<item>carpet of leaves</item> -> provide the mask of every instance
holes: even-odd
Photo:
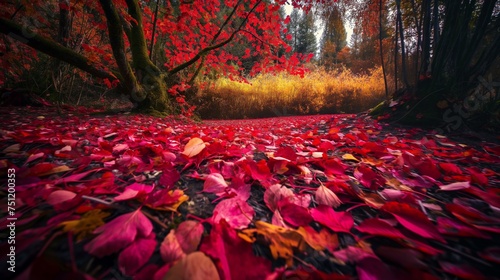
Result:
[[[1,275],[19,279],[383,279],[493,279],[499,275],[500,255],[500,148],[495,137],[485,138],[472,135],[445,136],[421,129],[397,127],[378,122],[365,115],[333,115],[286,117],[252,120],[194,122],[180,119],[133,115],[99,115],[83,109],[67,108],[59,115],[54,108],[1,108],[0,146],[1,202]],[[10,251],[15,246],[15,273],[7,272]],[[14,245],[8,242],[11,222],[15,223]],[[8,188],[8,182],[15,184],[15,188]]]

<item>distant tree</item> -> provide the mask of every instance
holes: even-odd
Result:
[[[320,16],[324,24],[324,28],[320,43],[320,58],[321,64],[325,65],[328,68],[332,68],[334,64],[338,62],[337,59],[337,54],[345,47],[347,43],[346,39],[347,35],[344,24],[342,15],[336,5],[332,5],[327,8],[320,11]]]
[[[312,12],[303,12],[300,18],[297,35],[297,40],[296,38],[297,43],[294,50],[296,52],[304,55],[311,54],[315,54],[317,50],[317,42],[315,33],[316,29],[314,20],[314,16]]]

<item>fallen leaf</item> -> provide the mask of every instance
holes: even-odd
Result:
[[[118,259],[118,266],[120,270],[123,274],[131,276],[135,274],[138,270],[146,264],[153,254],[157,243],[155,239],[155,234],[151,233],[147,238],[139,238],[137,239],[120,253]]]
[[[214,212],[213,219],[212,217],[214,223],[219,223],[220,219],[225,219],[232,228],[238,229],[242,229],[247,227],[252,221],[255,211],[246,201],[242,200],[238,197],[223,200],[217,204],[213,211]]]
[[[311,209],[311,215],[315,221],[329,228],[335,232],[345,232],[349,233],[351,228],[354,224],[354,221],[350,213],[346,212],[338,212],[334,211],[331,207],[324,205],[319,205],[318,207]]]
[[[409,230],[425,238],[434,239],[446,243],[446,242],[434,225],[430,222],[426,215],[419,210],[412,207],[405,203],[391,202],[387,202],[381,209],[393,215],[399,223]]]
[[[138,237],[146,237],[151,234],[153,227],[148,218],[138,209],[136,211],[121,215],[110,222],[96,229],[93,233],[100,234],[87,244],[84,247],[85,251],[100,258],[119,251],[129,245]]]
[[[204,279],[216,280],[220,279],[218,272],[214,264],[211,259],[201,252],[194,252],[189,254],[184,257],[169,269],[167,273],[163,278],[163,280],[206,280]]]
[[[205,150],[206,145],[203,140],[197,137],[195,137],[191,139],[190,140],[186,145],[182,154],[190,158],[195,156],[199,154],[204,148]]]
[[[340,206],[342,203],[335,193],[325,186],[326,185],[321,184],[318,188],[315,193],[315,198],[317,203],[321,205],[321,204],[329,206],[336,208]]]

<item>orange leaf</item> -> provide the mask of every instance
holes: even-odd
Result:
[[[198,280],[211,279],[216,280],[220,279],[219,275],[213,261],[202,252],[197,251],[188,255],[184,257],[171,268],[163,278],[165,280]]]
[[[202,139],[195,137],[194,137],[187,143],[182,154],[188,157],[193,157],[199,154],[206,146]]]

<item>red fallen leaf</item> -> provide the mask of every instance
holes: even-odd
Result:
[[[470,173],[471,177],[471,182],[484,187],[488,186],[488,179],[480,170],[470,167],[472,168],[467,168],[467,171]]]
[[[415,250],[406,248],[396,248],[385,246],[381,246],[376,248],[376,254],[380,257],[387,260],[400,265],[402,267],[409,270],[426,270],[427,266],[422,260],[425,256],[423,254]]]
[[[453,236],[472,237],[491,239],[491,237],[474,228],[448,218],[442,217],[438,217],[437,220],[438,229],[440,233]]]
[[[191,139],[190,140],[186,145],[183,152],[181,153],[184,155],[191,158],[199,154],[206,146],[206,145],[203,140],[197,137],[195,137]]]
[[[135,274],[140,268],[146,264],[153,254],[157,243],[155,239],[155,234],[151,233],[147,238],[138,238],[131,244],[121,252],[118,258],[118,265],[120,270],[123,274],[131,276]]]
[[[136,211],[121,215],[110,222],[96,229],[94,233],[99,235],[87,244],[85,245],[84,249],[89,253],[98,257],[103,257],[119,251],[130,244],[138,237],[146,237],[151,234],[153,227],[148,218],[138,209]]]
[[[238,197],[223,200],[217,204],[213,211],[214,212],[213,219],[213,223],[219,223],[220,219],[225,219],[232,228],[238,229],[242,229],[247,227],[252,221],[255,211],[247,202],[243,200]]]
[[[375,257],[365,257],[358,262],[356,266],[356,270],[358,274],[359,280],[369,280],[380,279],[389,280],[394,279],[394,280],[398,279],[391,271],[390,267],[379,259]]]
[[[490,247],[479,253],[478,254],[481,258],[482,256],[482,258],[495,263],[500,264],[500,247]]]
[[[135,280],[149,280],[154,279],[155,274],[159,269],[158,265],[152,264],[148,264],[145,266],[136,273],[133,278]]]
[[[445,174],[450,175],[459,175],[463,174],[462,170],[456,165],[452,163],[440,162],[442,163],[438,163],[439,167],[443,170]]]
[[[375,172],[369,167],[365,165],[360,165],[354,172],[354,177],[359,180],[362,185],[373,190],[377,190],[385,184],[386,180],[381,176]]]
[[[349,233],[351,228],[354,224],[354,221],[350,213],[346,212],[338,212],[334,211],[331,207],[324,205],[319,205],[318,207],[311,209],[311,215],[315,221],[329,228],[335,232],[345,232]]]
[[[187,254],[191,253],[197,250],[201,240],[202,234],[203,236],[204,228],[200,222],[188,220],[179,224],[178,228],[175,231],[175,235],[183,251]]]
[[[470,187],[470,183],[467,181],[465,182],[457,182],[445,185],[443,185],[439,186],[440,189],[444,191],[452,191],[465,189]]]
[[[160,245],[160,255],[163,261],[168,264],[176,261],[184,256],[185,256],[185,254],[175,234],[175,230],[174,229],[169,232]]]
[[[265,160],[260,160],[260,161],[256,163],[253,161],[247,161],[247,165],[249,169],[251,176],[254,180],[264,181],[270,178],[271,178],[271,172]]]
[[[203,239],[200,250],[212,258],[218,270],[220,278],[224,280],[237,279],[264,279],[271,274],[271,264],[269,260],[257,256],[253,253],[252,244],[240,238],[235,230],[231,228],[225,220],[221,220],[220,223],[215,223],[209,235]],[[251,263],[251,269],[248,268]]]
[[[472,207],[467,205],[463,205],[461,200],[454,199],[454,203],[446,204],[445,208],[449,211],[456,217],[460,220],[471,225],[485,223],[483,222],[492,223],[496,223],[500,222],[500,219],[491,217]]]
[[[284,220],[289,224],[296,227],[308,225],[313,220],[307,208],[299,206],[295,204],[289,202],[279,203],[279,210]]]
[[[498,156],[500,156],[500,145],[496,145],[494,146],[484,146],[484,148],[485,150]]]
[[[318,163],[324,168],[325,173],[329,175],[344,175],[347,168],[339,159],[335,158],[334,159],[322,160]]]
[[[222,175],[218,173],[212,173],[207,176],[204,183],[203,191],[205,192],[217,194],[224,193],[228,185]]]
[[[346,263],[357,263],[366,258],[377,258],[377,256],[369,249],[359,248],[361,247],[348,246],[347,248],[333,252],[333,255],[338,259]]]
[[[454,264],[447,262],[443,261],[439,261],[439,263],[441,267],[444,271],[460,278],[465,279],[478,280],[487,279],[480,271],[466,264]]]
[[[201,252],[194,252],[184,257],[178,262],[171,267],[163,278],[163,280],[203,280],[207,279],[214,280],[219,280],[220,278],[217,270],[214,264],[211,259]]]
[[[407,238],[397,229],[392,226],[388,223],[378,218],[370,218],[365,220],[355,228],[359,231],[368,234],[382,236],[390,238],[401,239]]]
[[[46,201],[47,201],[47,203],[53,206],[60,203],[68,201],[76,197],[77,194],[73,192],[65,190],[57,190],[49,194]]]
[[[491,188],[487,189],[487,191],[483,191],[476,187],[473,186],[469,188],[465,190],[465,191],[478,197],[482,199],[486,202],[495,207],[500,208],[500,191],[499,189]]]
[[[176,182],[180,179],[180,174],[176,169],[172,167],[173,168],[164,168],[162,172],[162,174],[159,179],[159,183],[167,188],[169,188],[173,187]]]
[[[297,155],[294,150],[294,149],[288,146],[284,146],[286,147],[280,147],[274,154],[275,157],[282,157],[287,159],[291,161],[296,161],[297,157]]]
[[[155,187],[151,185],[147,185],[139,183],[133,183],[125,188],[124,192],[114,198],[115,201],[122,201],[127,200],[141,196],[143,196],[152,192],[154,188]]]
[[[340,206],[342,203],[335,193],[325,186],[325,185],[321,184],[318,188],[315,193],[315,198],[317,203],[329,206],[336,208]]]
[[[391,202],[387,202],[381,209],[393,215],[399,223],[409,230],[425,238],[435,239],[440,241],[446,244],[446,242],[434,225],[430,221],[426,215],[419,210],[405,203]]]

